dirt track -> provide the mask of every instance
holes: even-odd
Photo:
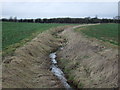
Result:
[[[4,88],[56,88],[62,88],[63,86],[60,82],[51,72],[49,68],[51,63],[50,62],[49,55],[52,51],[56,50],[59,46],[64,45],[64,49],[60,51],[58,51],[58,57],[59,55],[58,61],[60,65],[68,76],[72,79],[68,81],[74,80],[71,82],[79,87],[77,88],[82,87],[117,87],[118,73],[117,74],[118,68],[117,64],[118,62],[118,53],[117,49],[109,48],[102,46],[99,42],[90,40],[86,38],[78,33],[73,31],[73,28],[70,27],[66,29],[62,28],[58,28],[53,30],[46,31],[39,35],[34,39],[30,42],[29,42],[22,47],[19,48],[15,51],[14,56],[6,57],[3,64],[3,81],[2,83]],[[68,41],[65,43],[66,39]]]

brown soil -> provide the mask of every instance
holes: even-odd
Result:
[[[62,67],[68,78],[69,82],[73,83],[78,88],[109,88],[118,87],[118,49],[116,48],[108,47],[108,44],[107,46],[101,42],[98,41],[91,38],[89,39],[82,35],[78,32],[74,31],[73,28],[70,28],[65,30],[59,35],[66,37],[67,39],[66,45],[65,45],[63,50],[59,51],[58,53],[59,59],[58,57],[59,63],[59,65]]]

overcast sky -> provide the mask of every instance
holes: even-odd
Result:
[[[113,17],[118,15],[118,3],[116,2],[5,2],[3,3],[2,4],[2,17],[6,17],[9,18],[11,16],[15,16],[19,18],[45,18],[62,17],[89,17],[87,16],[93,17],[97,15],[98,17],[103,18],[113,18]]]

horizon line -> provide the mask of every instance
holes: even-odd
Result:
[[[79,17],[73,17],[67,16],[55,17],[30,17],[32,18],[28,17],[22,17],[12,16],[6,17],[2,16],[0,19],[3,18],[9,19],[10,17],[15,18],[16,17],[18,19],[40,19],[38,18],[42,19],[46,19],[59,18],[89,18],[87,17],[91,18],[95,18],[96,17],[100,19],[107,19],[105,18],[109,19],[113,19],[114,17],[118,17],[119,15],[111,17],[100,17],[97,15],[93,16],[89,16]]]

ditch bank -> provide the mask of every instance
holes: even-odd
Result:
[[[65,40],[57,35],[60,33],[66,28],[71,27],[69,26],[65,26],[63,27],[58,27],[58,28],[46,31],[40,34],[30,42],[27,43],[23,46],[19,48],[15,51],[13,56],[5,57],[4,61],[3,59],[2,72],[2,88],[64,88],[64,87],[61,83],[59,79],[50,71],[51,62],[49,56],[50,53],[54,51],[59,47],[60,47]]]
[[[74,26],[61,27],[51,30],[46,31],[40,34],[30,42],[26,43],[24,46],[19,48],[15,51],[13,56],[7,57],[3,60],[3,64],[2,83],[3,88],[64,88],[64,86],[58,78],[58,77],[54,75],[54,74],[50,69],[51,65],[51,61],[49,57],[50,53],[56,52],[57,57],[58,67],[62,68],[62,69],[66,76],[68,81],[73,87],[80,88],[113,88],[118,87],[118,82],[117,84],[118,78],[118,51],[117,49],[104,46],[96,40],[89,39],[85,37],[79,33],[74,31],[75,30],[73,29],[84,25]],[[57,49],[60,47],[64,47],[60,50]]]
[[[85,37],[78,32],[73,30],[77,27],[75,27],[73,28],[69,28],[65,30],[61,33],[61,37],[63,37],[64,36],[67,40],[66,45],[64,45],[62,50],[58,51],[57,54],[58,58],[57,58],[59,66],[60,67],[61,67],[65,74],[69,82],[77,88],[117,88],[118,86],[118,48],[115,48],[109,47],[105,45],[101,42],[95,39]]]

